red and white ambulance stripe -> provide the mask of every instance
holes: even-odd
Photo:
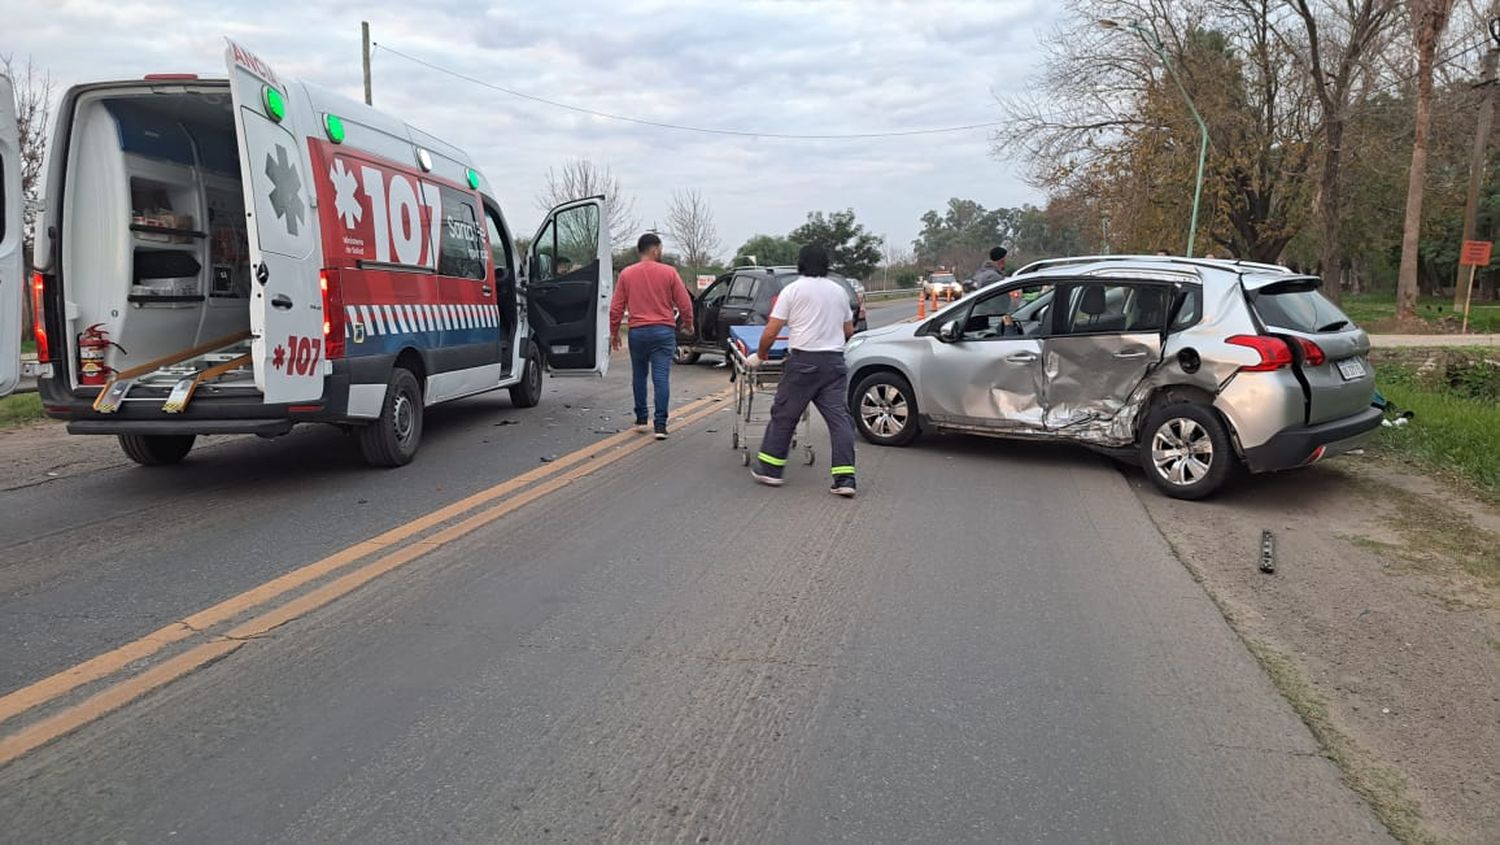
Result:
[[[485,304],[368,304],[364,305],[346,305],[347,333],[351,333],[353,324],[363,324],[367,335],[388,335],[490,328],[498,327],[500,318],[498,306]]]

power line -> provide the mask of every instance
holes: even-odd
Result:
[[[786,140],[860,140],[946,134],[998,127],[1005,124],[1001,120],[946,127],[859,133],[800,134],[703,127],[653,120],[606,112],[562,102],[508,88],[447,68],[375,42],[374,49],[386,52],[435,71],[521,99],[581,114],[633,124],[693,133],[751,138]]]

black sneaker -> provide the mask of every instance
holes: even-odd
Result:
[[[634,427],[638,430],[643,431],[648,428],[649,424],[647,418],[637,418],[634,423]]]
[[[758,482],[769,486],[778,487],[784,484],[781,468],[768,465],[756,458],[751,465],[752,477]]]
[[[655,440],[664,440],[668,439],[668,431],[665,425],[659,424],[655,426],[654,433]]]
[[[849,475],[836,476],[830,489],[831,493],[845,497],[854,497],[856,494],[856,484],[854,476]]]

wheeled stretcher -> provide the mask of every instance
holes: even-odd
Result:
[[[783,373],[788,347],[786,337],[779,337],[773,345],[770,359],[761,362],[759,368],[751,369],[745,363],[758,347],[764,326],[735,326],[730,328],[728,361],[731,367],[731,379],[735,386],[735,412],[731,436],[731,447],[739,453],[743,465],[749,465],[753,449],[758,449],[770,419],[771,407]],[[792,444],[794,450],[801,444],[805,463],[812,466],[817,460],[810,434],[810,414],[805,408],[797,425]]]

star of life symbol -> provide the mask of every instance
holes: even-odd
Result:
[[[330,180],[335,190],[335,209],[347,229],[354,229],[363,216],[363,206],[357,195],[359,184],[355,173],[348,169],[342,159],[335,159],[329,171]]]

